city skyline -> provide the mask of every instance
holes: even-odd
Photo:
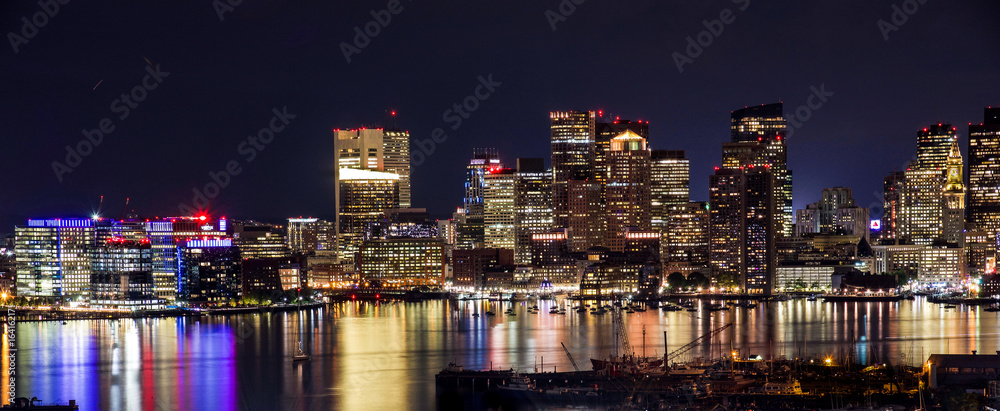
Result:
[[[996,103],[991,59],[997,36],[988,18],[997,6],[987,2],[940,7],[925,5],[885,39],[876,22],[891,19],[893,3],[856,3],[844,8],[827,5],[789,5],[784,8],[722,1],[696,5],[640,3],[627,10],[594,2],[579,6],[564,20],[551,25],[545,14],[559,5],[537,5],[517,13],[483,5],[467,6],[460,28],[470,34],[445,41],[456,53],[479,53],[483,56],[436,70],[451,54],[418,44],[442,44],[443,36],[421,33],[417,22],[453,18],[454,13],[408,5],[349,62],[333,51],[353,41],[353,27],[365,25],[383,4],[352,4],[321,26],[312,15],[329,12],[333,6],[245,5],[221,16],[210,7],[203,14],[193,13],[201,24],[184,38],[205,40],[206,46],[182,50],[157,38],[156,33],[182,18],[179,13],[146,5],[126,5],[117,10],[66,7],[0,67],[17,76],[8,76],[4,87],[29,99],[4,104],[13,143],[0,159],[28,177],[12,180],[0,203],[0,231],[10,233],[14,224],[32,216],[83,214],[96,210],[103,194],[105,211],[118,216],[126,202],[153,215],[177,215],[178,203],[192,204],[192,190],[212,181],[208,173],[224,170],[229,160],[237,161],[241,172],[213,200],[213,213],[278,221],[290,215],[328,216],[333,199],[331,129],[381,124],[409,130],[414,141],[430,139],[434,130],[441,127],[447,136],[413,172],[413,206],[427,208],[436,218],[446,218],[456,194],[460,195],[462,161],[474,147],[495,146],[508,164],[518,157],[548,157],[547,111],[591,109],[649,123],[651,147],[685,151],[690,159],[692,200],[708,200],[708,176],[718,163],[717,144],[727,139],[726,111],[781,100],[800,125],[788,139],[789,169],[795,170],[794,210],[818,200],[816,187],[851,186],[862,207],[877,202],[884,174],[903,167],[910,157],[911,131],[940,121],[958,125],[965,156],[968,123],[979,124],[978,109]],[[597,40],[622,55],[645,55],[644,66],[596,64],[571,68],[563,62],[582,51],[568,40],[578,38]],[[737,18],[680,73],[674,59],[723,8],[737,11]],[[81,142],[81,130],[99,130],[102,118],[110,118],[114,129],[60,181],[51,163],[66,163],[64,146]],[[115,15],[151,15],[159,16],[150,25],[133,18],[80,38],[93,44],[122,44],[95,57],[73,47],[73,30]],[[625,32],[605,33],[597,39],[586,29],[597,22],[649,21],[635,18],[635,9],[649,15],[672,14],[641,37]],[[111,104],[159,66],[159,81],[142,103],[126,112],[112,110]],[[284,109],[293,117],[251,160],[244,142]],[[978,64],[966,66],[962,79],[943,79],[951,66],[945,59],[921,60],[928,49],[947,49],[953,56],[976,55]],[[494,19],[526,28],[535,45],[511,36],[509,44],[483,49],[480,41],[511,30],[482,22]],[[27,4],[6,10],[0,20],[15,34],[37,5]],[[450,110],[482,85],[477,110],[463,117]],[[833,174],[817,162],[826,153],[839,153],[846,167]],[[535,61],[552,75],[540,79],[508,61]],[[256,36],[250,31],[266,14],[283,22]],[[729,66],[749,53],[764,62],[758,67]],[[225,47],[242,36],[255,40],[253,54],[245,47]],[[811,95],[833,92],[816,110],[808,108]],[[933,21],[962,28],[954,31],[934,30]],[[346,106],[335,96],[365,95]],[[762,49],[756,45],[778,41],[788,48]],[[152,165],[187,164],[162,173]],[[763,27],[786,27],[778,39]],[[64,61],[97,61],[91,65],[65,66]],[[385,64],[391,59],[416,62],[408,66]],[[580,87],[583,78],[601,79],[592,86]],[[299,64],[321,56],[322,65]],[[354,83],[374,84],[365,91]]]

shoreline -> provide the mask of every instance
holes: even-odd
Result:
[[[328,304],[321,302],[307,304],[279,306],[265,306],[209,309],[199,310],[176,308],[178,309],[147,310],[124,312],[90,311],[64,310],[40,310],[34,309],[20,310],[16,308],[6,307],[15,311],[15,317],[18,322],[35,322],[114,319],[135,319],[181,317],[191,317],[231,315],[251,313],[281,312],[307,310],[321,308]]]

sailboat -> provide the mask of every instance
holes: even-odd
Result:
[[[305,352],[303,348],[303,344],[301,340],[299,340],[297,349],[293,357],[293,362],[306,361],[311,359],[311,354]]]

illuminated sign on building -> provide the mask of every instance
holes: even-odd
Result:
[[[69,227],[92,227],[93,225],[91,219],[43,219],[45,220],[37,219],[28,219],[28,227],[58,227],[62,228]]]
[[[187,248],[196,248],[219,247],[232,247],[232,239],[204,239],[202,240],[187,240],[186,245]]]
[[[877,231],[881,229],[881,224],[880,220],[871,220],[870,225],[870,229],[873,230]]]

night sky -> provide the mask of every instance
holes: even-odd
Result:
[[[391,1],[357,1],[307,6],[291,1],[244,0],[230,10],[206,0],[194,2],[140,1],[68,2],[20,43],[16,54],[10,40],[42,7],[35,1],[3,1],[0,22],[6,40],[0,52],[4,150],[0,150],[4,186],[0,199],[0,232],[10,232],[27,217],[91,215],[104,195],[103,216],[121,217],[127,196],[136,212],[152,216],[178,215],[178,203],[192,203],[193,188],[201,188],[233,160],[240,170],[211,203],[212,214],[279,222],[289,216],[333,217],[333,129],[386,124],[388,111],[396,110],[396,123],[416,140],[429,140],[432,129],[444,128],[448,137],[413,173],[414,207],[427,207],[434,217],[445,218],[461,203],[464,168],[474,147],[496,147],[509,165],[518,157],[549,157],[549,110],[600,110],[629,119],[649,121],[653,149],[684,149],[691,160],[691,199],[707,200],[708,176],[720,161],[720,144],[729,139],[729,111],[743,106],[783,101],[787,115],[806,103],[813,86],[833,93],[788,140],[796,209],[818,199],[822,187],[851,186],[859,206],[881,201],[881,179],[915,154],[915,131],[931,123],[950,122],[958,127],[964,151],[969,122],[982,122],[982,107],[1000,104],[1000,3],[995,1],[885,0],[766,2],[759,0],[621,2],[585,0],[551,27],[561,3],[555,0],[510,2],[401,1],[401,10],[347,63],[340,43],[354,44],[355,29],[373,20],[371,10],[385,10]],[[66,163],[66,148],[84,141],[82,130],[98,129],[104,117],[114,129],[59,182],[52,162]],[[735,19],[679,73],[673,53],[685,53],[688,35],[695,38],[727,8]],[[475,93],[480,75],[501,83],[455,130],[445,111]],[[251,161],[240,145],[268,124],[283,107],[294,116]],[[892,23],[893,5],[909,9],[920,7],[884,39],[878,20]],[[123,102],[113,103],[138,85],[145,98],[125,115]],[[154,89],[142,88],[144,77],[156,66],[168,75],[146,80]]]

